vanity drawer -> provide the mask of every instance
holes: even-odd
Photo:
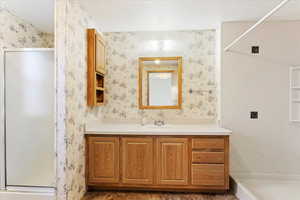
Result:
[[[225,142],[224,138],[196,138],[192,139],[192,149],[205,150],[209,149],[210,150],[224,150],[225,146]]]
[[[225,160],[224,152],[192,152],[192,162],[195,163],[213,164],[223,164]]]
[[[192,185],[212,186],[224,186],[225,184],[225,169],[224,164],[193,164],[192,167]]]

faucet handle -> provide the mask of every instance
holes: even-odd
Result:
[[[154,123],[154,125],[159,126],[164,126],[165,124],[166,123],[162,120],[155,120]]]

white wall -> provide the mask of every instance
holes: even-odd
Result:
[[[291,21],[289,22],[269,22],[261,26],[252,33],[245,39],[237,44],[232,50],[239,52],[222,52],[222,71],[221,118],[223,126],[233,130],[233,135],[231,139],[231,163],[232,173],[249,173],[257,175],[281,175],[285,176],[290,175],[300,175],[300,125],[289,124],[289,66],[292,64],[300,64],[300,21]],[[233,23],[224,23],[222,26],[222,44],[223,48],[254,23],[235,22]],[[250,54],[252,45],[259,45],[261,53],[258,57]],[[250,120],[250,111],[259,111],[259,120]]]

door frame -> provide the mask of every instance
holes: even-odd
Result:
[[[53,48],[3,48],[5,49],[0,49],[0,191],[3,190],[11,190],[16,191],[18,187],[7,187],[6,182],[6,155],[5,148],[6,144],[5,139],[6,132],[5,131],[5,123],[6,119],[5,108],[5,54],[9,52],[21,52],[50,51],[54,53],[53,69],[54,71],[54,83],[53,87],[54,95],[54,123],[56,123],[56,76],[55,53],[55,49]],[[56,152],[56,129],[55,127],[54,134],[54,152]],[[56,159],[54,156],[54,175],[56,178]],[[34,192],[38,187],[35,188],[31,187],[26,188]],[[50,192],[54,191],[53,187],[49,187]],[[56,184],[56,180],[52,180],[54,181],[54,188]],[[21,186],[20,190],[24,191]]]

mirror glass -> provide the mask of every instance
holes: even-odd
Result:
[[[140,108],[143,109],[181,109],[181,57],[173,57],[171,58],[140,58],[139,83],[140,92],[139,96]]]

